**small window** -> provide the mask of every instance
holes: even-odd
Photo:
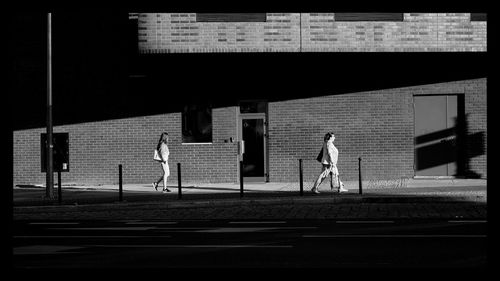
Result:
[[[335,21],[403,21],[404,17],[403,13],[335,13]]]
[[[487,21],[487,13],[471,13],[470,18],[471,21]]]
[[[189,105],[185,106],[182,114],[182,143],[212,143],[212,110],[211,106],[207,105]]]
[[[196,21],[199,22],[266,22],[266,13],[196,13]]]

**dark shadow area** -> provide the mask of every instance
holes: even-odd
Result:
[[[457,166],[457,172],[454,176],[469,178],[481,178],[481,174],[475,172],[470,169],[470,162],[471,158],[486,154],[485,153],[484,145],[485,139],[484,132],[480,132],[471,135],[467,135],[467,144],[466,148],[460,148],[461,153],[458,154],[450,153],[450,144],[446,141],[422,147],[417,149],[416,153],[417,153],[416,157],[424,160],[417,162],[416,169],[421,170],[446,164],[456,162]]]
[[[127,13],[61,11],[53,14],[53,125],[60,125],[179,112],[185,104],[210,102],[213,107],[237,106],[239,100],[260,99],[270,102],[378,90],[487,77],[488,52],[424,53],[234,53],[160,54],[139,55],[137,48],[137,31],[135,21],[129,21]],[[30,12],[11,16],[18,32],[12,33],[12,72],[14,76],[11,98],[14,130],[44,127],[46,103],[46,14]],[[439,67],[426,67],[423,72],[419,65],[434,65],[437,60]]]
[[[481,178],[482,175],[470,169],[470,159],[477,156],[485,154],[485,148],[486,138],[484,132],[480,132],[469,134],[468,118],[466,114],[463,121],[463,135],[466,137],[462,139],[463,143],[458,145],[463,147],[459,154],[459,157],[457,163],[458,167],[457,171],[458,175],[462,175],[467,178]]]
[[[450,150],[450,145],[446,141],[430,145],[419,148],[416,149],[416,156],[419,161],[417,161],[416,170],[418,171],[433,167],[440,166],[446,164],[453,163],[457,161],[457,155]]]

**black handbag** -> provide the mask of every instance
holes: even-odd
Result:
[[[321,163],[322,162],[323,154],[323,148],[322,148],[317,157],[316,160]]]

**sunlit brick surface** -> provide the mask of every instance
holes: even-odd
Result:
[[[324,133],[332,130],[337,137],[336,144],[339,150],[339,168],[344,181],[358,180],[358,156],[363,158],[363,181],[396,181],[414,176],[414,128],[413,95],[436,94],[463,94],[465,98],[465,112],[468,124],[467,135],[484,134],[484,153],[470,158],[469,169],[487,178],[486,160],[487,151],[486,78],[365,92],[346,93],[324,92],[323,96],[274,102],[269,103],[269,174],[271,182],[298,182],[298,159],[304,159],[304,180],[309,181],[318,175],[320,167],[315,159],[321,146]],[[175,113],[56,126],[54,132],[69,132],[70,172],[61,174],[63,183],[118,184],[118,165],[123,164],[124,183],[149,183],[160,176],[160,166],[152,160],[153,152],[161,132],[166,131],[170,134],[170,161],[171,171],[170,184],[177,185],[177,163],[182,163],[182,183],[198,182],[213,183],[238,182],[238,151],[237,142],[226,142],[228,138],[237,136],[238,106],[213,108],[213,144],[181,144],[181,112]],[[15,131],[13,135],[13,158],[14,184],[45,184],[45,175],[40,168],[40,134],[45,132],[45,128]],[[470,148],[481,144],[469,143]],[[470,142],[481,141],[473,138]]]
[[[487,21],[470,21],[470,13],[404,13],[403,21],[360,21],[351,22],[335,21],[335,13],[267,13],[267,22],[196,22],[196,13],[142,13],[133,15],[138,17],[138,44],[141,53],[207,52],[464,52],[487,52]]]

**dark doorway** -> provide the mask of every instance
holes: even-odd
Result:
[[[266,182],[267,178],[266,169],[267,171],[266,158],[266,144],[265,140],[266,134],[266,127],[265,114],[241,114],[241,136],[244,143],[243,166],[243,171],[244,181],[251,182]]]

